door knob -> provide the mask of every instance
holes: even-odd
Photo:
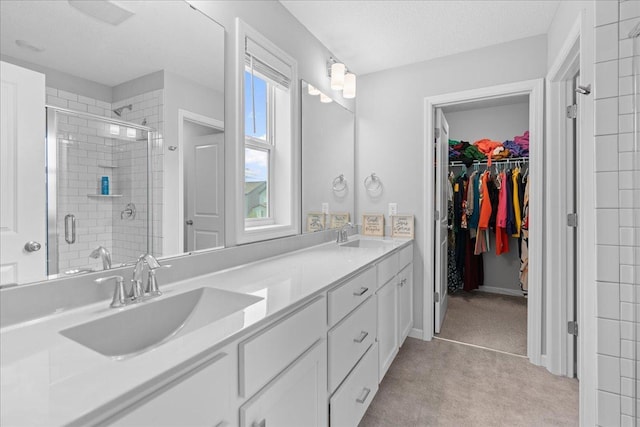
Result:
[[[35,252],[40,250],[41,248],[41,244],[37,242],[33,241],[30,241],[25,244],[24,249],[28,252]]]
[[[193,220],[187,220],[186,223],[188,225],[193,225]]]

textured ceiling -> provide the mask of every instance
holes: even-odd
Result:
[[[224,83],[222,61],[224,57],[224,28],[191,8],[183,1],[123,1],[119,3],[135,14],[118,26],[107,24],[80,12],[62,0],[34,1],[0,0],[0,53],[4,55],[67,73],[109,86],[114,86],[159,70],[166,70],[180,75],[207,87],[222,91]],[[22,40],[43,50],[39,52],[18,47],[15,40]]]
[[[560,1],[547,0],[539,1],[485,1],[481,0],[453,1],[419,0],[410,1],[396,0],[341,0],[281,0],[282,4],[341,61],[356,73],[365,74],[519,39],[546,33]]]

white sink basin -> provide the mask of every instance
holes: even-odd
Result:
[[[393,242],[380,240],[366,239],[359,239],[357,240],[352,240],[340,245],[341,246],[345,247],[368,248],[382,248],[393,244]]]
[[[260,297],[205,287],[156,301],[150,301],[112,315],[92,321],[60,331],[62,335],[80,344],[106,356],[119,357],[141,352],[228,316],[263,299]]]

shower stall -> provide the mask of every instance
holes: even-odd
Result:
[[[151,169],[152,128],[122,120],[51,106],[47,106],[47,252],[47,275],[67,275],[103,269],[102,261],[89,256],[96,248],[103,247],[109,252],[114,266],[134,261],[141,253],[151,253],[151,214],[150,210],[152,193],[149,189]]]

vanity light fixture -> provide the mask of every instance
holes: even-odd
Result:
[[[336,90],[342,90],[344,87],[344,81],[346,69],[345,64],[338,62],[336,62],[331,65],[331,89]]]
[[[321,94],[320,90],[310,84],[308,84],[308,94],[312,96],[316,96]]]
[[[349,99],[355,98],[356,94],[356,78],[355,74],[347,72],[344,79],[344,83],[343,96],[344,98]]]
[[[330,103],[334,100],[328,96],[321,92],[320,95],[320,102],[325,103]]]
[[[333,90],[343,90],[343,97],[347,99],[355,98],[356,94],[356,76],[346,68],[345,64],[342,63],[331,57],[327,63],[328,76],[330,77],[330,85]]]

